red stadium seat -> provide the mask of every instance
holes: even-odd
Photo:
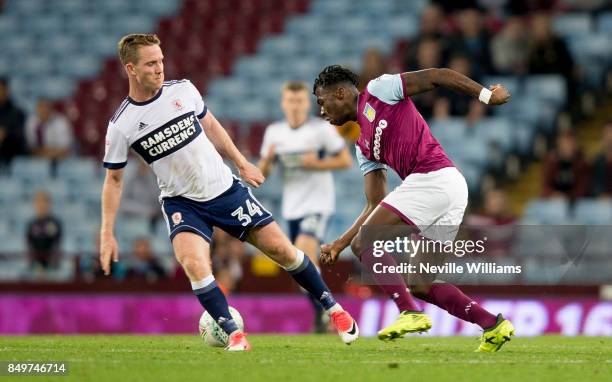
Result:
[[[309,0],[284,1],[280,0],[185,0],[181,9],[177,15],[160,19],[157,32],[162,40],[166,61],[166,75],[167,79],[190,78],[203,95],[211,78],[229,74],[236,58],[242,55],[254,53],[259,40],[267,34],[281,32],[286,18],[292,14],[306,11]],[[110,58],[104,64],[103,69],[96,79],[82,81],[72,99],[65,102],[76,110],[71,117],[75,125],[75,131],[82,142],[81,151],[94,155],[100,155],[103,147],[99,140],[104,135],[108,120],[127,93],[127,81],[122,66],[116,58]],[[257,153],[263,127],[256,125],[249,135],[257,139],[248,141],[253,153]],[[236,135],[240,130],[238,125],[226,123]]]

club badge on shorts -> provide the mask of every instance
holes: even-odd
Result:
[[[179,212],[175,212],[171,217],[173,222],[175,226],[182,222],[182,214]]]

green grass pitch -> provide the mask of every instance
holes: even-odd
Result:
[[[612,338],[594,337],[578,337],[572,338],[553,336],[530,338],[515,338],[498,353],[488,354],[473,353],[477,345],[476,339],[463,337],[441,338],[410,337],[390,343],[384,343],[372,338],[362,338],[351,346],[346,346],[334,335],[275,336],[249,335],[253,350],[247,353],[227,353],[220,349],[207,347],[197,335],[189,336],[49,336],[3,337],[0,341],[0,361],[68,361],[70,375],[61,377],[36,376],[0,377],[0,382],[12,380],[19,381],[179,381],[341,381],[477,381],[610,381],[612,374]]]

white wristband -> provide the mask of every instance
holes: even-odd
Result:
[[[484,87],[483,87],[479,95],[479,100],[483,103],[488,105],[492,94],[492,91]]]

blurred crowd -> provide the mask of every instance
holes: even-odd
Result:
[[[565,79],[570,106],[580,87],[580,73],[564,40],[553,32],[550,9],[552,1],[498,1],[507,17],[503,20],[469,1],[448,2],[435,1],[422,12],[418,36],[402,43],[393,56],[387,57],[380,51],[371,49],[364,53],[360,85],[362,89],[368,81],[384,73],[418,70],[434,67],[448,67],[479,81],[489,75],[559,74]],[[78,144],[69,121],[49,100],[41,99],[31,115],[27,115],[12,102],[7,79],[0,77],[0,172],[5,171],[14,157],[26,155],[43,158],[56,162],[78,154]],[[549,198],[564,198],[571,200],[588,196],[606,198],[612,197],[612,119],[602,129],[602,149],[593,161],[587,160],[577,140],[575,131],[564,129],[551,138],[555,146],[546,154],[543,178],[543,196]],[[52,196],[40,189],[33,198],[35,215],[26,229],[31,275],[35,278],[57,265],[62,234],[62,222],[52,214]],[[126,175],[121,211],[121,217],[142,217],[151,221],[151,234],[155,233],[155,224],[160,224],[157,183],[145,164],[132,160],[136,164]],[[131,278],[152,281],[182,277],[174,265],[153,254],[150,236],[134,240],[126,261],[114,265],[112,277],[118,280]],[[437,90],[413,97],[415,104],[427,120],[460,117],[473,125],[490,111],[479,102],[443,89]],[[219,284],[229,293],[238,286],[242,275],[241,263],[248,250],[243,244],[217,229],[212,246],[214,266]],[[514,224],[516,217],[509,212],[508,197],[501,189],[493,188],[483,193],[481,201],[466,219],[469,224],[494,225]],[[101,276],[100,267],[92,253],[81,257],[78,272],[81,279],[91,281]],[[359,131],[349,125],[343,135],[350,140],[356,139]]]

